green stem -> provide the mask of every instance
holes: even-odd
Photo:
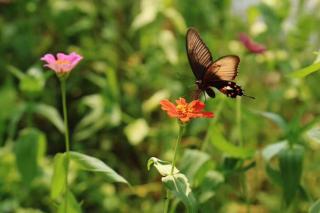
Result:
[[[174,153],[172,164],[170,175],[173,175],[175,166],[177,152],[178,146],[181,140],[183,133],[185,125],[179,122],[179,131],[177,140],[175,144]],[[168,213],[170,201],[170,194],[169,190],[166,190],[166,199],[164,209],[164,213]]]
[[[179,144],[181,140],[185,125],[180,123],[179,124],[179,132],[177,140],[175,146],[174,151],[174,155],[172,163],[171,171],[170,174],[173,175],[175,165],[177,150]]]
[[[225,101],[226,99],[225,98],[221,100],[218,105],[217,109],[216,109],[214,118],[210,120],[209,127],[208,125],[208,130],[204,139],[204,141],[201,146],[200,150],[203,151],[205,151],[207,146],[209,142],[209,140],[211,136],[211,132],[210,130],[212,126],[216,123],[219,118],[223,107],[224,107]]]
[[[242,147],[243,147],[242,129],[241,118],[242,111],[241,108],[241,98],[237,99],[236,112],[236,119],[238,131],[238,138],[239,146]],[[241,174],[240,181],[242,190],[241,190],[244,197],[246,203],[247,211],[249,213],[251,212],[250,202],[249,201],[248,194],[248,190],[246,174],[244,173]]]
[[[34,108],[34,104],[33,100],[30,100],[27,104],[27,123],[28,127],[32,127],[33,125],[33,118],[32,120],[33,116]]]
[[[241,100],[242,99],[238,98],[236,104],[237,102],[236,109],[236,119],[238,130],[238,139],[240,147],[244,146],[243,145],[242,133],[241,122]]]
[[[169,190],[166,190],[166,198],[165,202],[164,211],[162,212],[167,213],[168,213],[170,200],[170,194]]]
[[[66,156],[66,163],[65,170],[66,168],[65,183],[65,191],[66,189],[65,198],[65,212],[67,213],[68,205],[68,193],[69,189],[68,184],[68,174],[69,166],[70,152],[69,154],[70,148],[69,136],[68,119],[67,115],[66,96],[66,81],[67,80],[63,79],[59,82],[61,82],[61,91],[62,97],[63,111],[64,123],[65,133],[64,131],[65,136],[65,140]]]

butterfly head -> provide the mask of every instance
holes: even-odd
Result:
[[[195,84],[199,86],[200,85],[202,84],[202,80],[197,80],[196,79]]]
[[[207,89],[206,88],[205,85],[204,85],[202,80],[196,80],[195,83],[197,85],[198,89],[203,90]]]

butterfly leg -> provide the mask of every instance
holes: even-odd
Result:
[[[212,98],[216,97],[215,96],[215,92],[212,90],[214,89],[208,88],[205,90],[208,95]]]
[[[202,92],[200,89],[198,89],[194,91],[192,95],[193,100],[197,100],[201,98],[200,97]]]

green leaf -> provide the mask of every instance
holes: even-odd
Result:
[[[215,125],[210,128],[211,134],[211,143],[218,149],[227,155],[231,157],[243,159],[251,158],[254,154],[254,150],[252,149],[245,148],[239,147],[235,145],[228,142],[227,141],[221,133],[221,128],[218,127],[218,125]]]
[[[108,124],[108,126],[116,126],[120,124],[121,118],[121,111],[119,105],[110,103],[111,104],[106,103],[107,99],[102,95],[98,94],[95,94],[84,97],[82,100],[82,103],[87,106],[91,109],[89,113],[85,116],[81,120],[76,127],[74,138],[75,141],[80,141],[92,137],[95,133],[103,128]]]
[[[71,191],[68,191],[67,195],[67,211],[66,208],[66,201],[64,198],[63,200],[61,204],[60,204],[58,209],[58,213],[80,213],[82,212],[80,204],[77,201],[75,197]]]
[[[274,184],[276,184],[280,186],[282,185],[282,181],[280,171],[277,170],[271,167],[270,163],[267,163],[266,166],[266,172],[268,176]]]
[[[199,203],[204,203],[209,200],[209,199],[215,195],[215,192],[216,190],[220,184],[224,183],[225,180],[224,175],[216,171],[209,171],[205,176],[203,181],[200,186],[201,190],[200,189],[201,193],[198,199]]]
[[[177,64],[178,60],[178,56],[176,39],[171,31],[167,30],[164,30],[160,32],[159,39],[159,43],[168,61],[172,64]]]
[[[16,111],[19,105],[17,107],[17,95],[14,88],[11,86],[4,85],[4,86],[0,88],[0,96],[2,100],[6,100],[0,104],[0,120],[4,120],[13,117],[11,116],[15,116]]]
[[[128,139],[131,145],[139,145],[148,134],[149,130],[149,127],[147,123],[144,119],[138,119],[129,124],[125,127],[124,132]]]
[[[15,145],[16,164],[19,172],[22,178],[22,180],[26,185],[30,185],[33,179],[38,175],[39,171],[39,165],[40,161],[44,155],[46,148],[46,139],[44,134],[38,130],[30,128],[31,129],[25,129],[20,132],[19,136]]]
[[[183,16],[174,8],[170,7],[171,8],[166,8],[161,12],[169,19],[170,19],[175,26],[178,31],[182,34],[184,34],[186,31],[186,24]]]
[[[64,124],[62,119],[60,115],[56,109],[56,108],[53,107],[49,105],[43,104],[37,104],[33,106],[35,107],[34,108],[35,112],[41,115],[46,118],[62,133],[64,133]]]
[[[19,87],[21,90],[22,91],[28,93],[35,93],[40,92],[43,90],[45,83],[45,79],[42,72],[37,68],[30,68],[27,73],[27,74],[24,73],[20,70],[13,66],[7,66],[10,72],[18,78],[20,82],[19,83]]]
[[[13,139],[16,132],[17,127],[19,122],[23,115],[26,111],[27,109],[27,105],[23,103],[19,105],[18,105],[10,119],[9,125],[8,130],[9,128],[8,137],[11,141]]]
[[[319,213],[320,211],[320,199],[319,199],[311,205],[309,209],[308,213]]]
[[[126,180],[112,169],[99,159],[86,155],[76,152],[70,152],[70,160],[75,163],[82,169],[88,171],[97,172],[101,173],[105,175],[109,181],[114,182],[118,182],[122,183],[129,184]]]
[[[299,189],[300,181],[302,173],[303,165],[303,159],[304,151],[303,147],[299,146],[293,146],[295,147],[290,147],[286,149],[282,149],[280,153],[279,154],[279,165],[282,181],[282,185],[284,192],[284,198],[287,205],[290,205],[294,198],[296,193]]]
[[[264,148],[262,152],[262,157],[263,155],[264,160],[268,162],[269,161],[282,150],[282,149],[287,147],[288,145],[288,141],[284,140],[285,141],[282,141],[269,145]]]
[[[288,127],[287,123],[286,122],[281,116],[277,114],[272,112],[268,112],[254,111],[256,113],[272,121],[276,124],[284,131],[286,131]]]
[[[59,153],[55,155],[54,160],[54,166],[53,174],[51,182],[51,190],[50,195],[52,199],[55,199],[59,197],[65,190],[66,170],[66,157],[65,153]]]
[[[170,162],[161,160],[157,158],[153,157],[152,157],[148,160],[147,167],[149,171],[151,169],[149,168],[153,165],[155,166],[159,173],[163,176],[165,176],[170,175],[172,167],[172,164]],[[173,173],[174,174],[180,173],[179,172],[179,171],[175,166]]]
[[[316,63],[301,69],[293,72],[289,74],[289,76],[299,78],[303,78],[310,74],[319,70],[320,68],[320,63]]]
[[[134,19],[131,27],[134,31],[141,28],[150,23],[154,21],[159,11],[161,1],[157,0],[142,0],[141,3],[141,11]]]
[[[148,113],[154,111],[154,110],[159,108],[159,103],[160,101],[169,97],[169,91],[167,90],[159,90],[150,97],[150,98],[143,102],[142,106],[142,110],[146,113]]]
[[[312,53],[316,55],[316,59],[314,60],[313,64],[318,63],[320,62],[320,51],[315,51]]]
[[[197,185],[201,183],[205,176],[207,172],[213,168],[213,164],[211,160],[210,161],[210,157],[207,153],[197,150],[187,149],[184,153],[184,154],[180,162],[181,162],[181,166],[178,167],[181,168],[182,173],[183,173],[188,177],[190,182],[193,184]]]
[[[21,91],[29,93],[37,93],[42,92],[45,84],[45,80],[42,72],[37,68],[30,68],[24,78],[20,79],[20,83],[19,86],[21,90]]]
[[[308,138],[309,138],[313,141],[318,142],[316,143],[320,144],[320,127],[318,126],[317,126],[313,128],[308,131],[307,131],[306,135],[307,133]]]
[[[225,174],[228,173],[236,171],[238,169],[239,169],[243,162],[244,161],[238,158],[226,156],[225,158],[224,156],[222,167]]]
[[[11,74],[12,74],[17,78],[20,80],[21,80],[26,77],[26,74],[19,69],[14,66],[8,65],[7,68]]]
[[[193,195],[187,178],[184,174],[178,173],[179,174],[170,175],[166,176],[161,179],[167,189],[168,189],[178,198],[184,203],[187,208],[189,213],[193,213],[197,212],[197,204],[195,199]]]

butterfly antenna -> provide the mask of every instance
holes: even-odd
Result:
[[[248,98],[255,99],[255,97],[246,95],[247,94],[243,94],[243,96]]]

